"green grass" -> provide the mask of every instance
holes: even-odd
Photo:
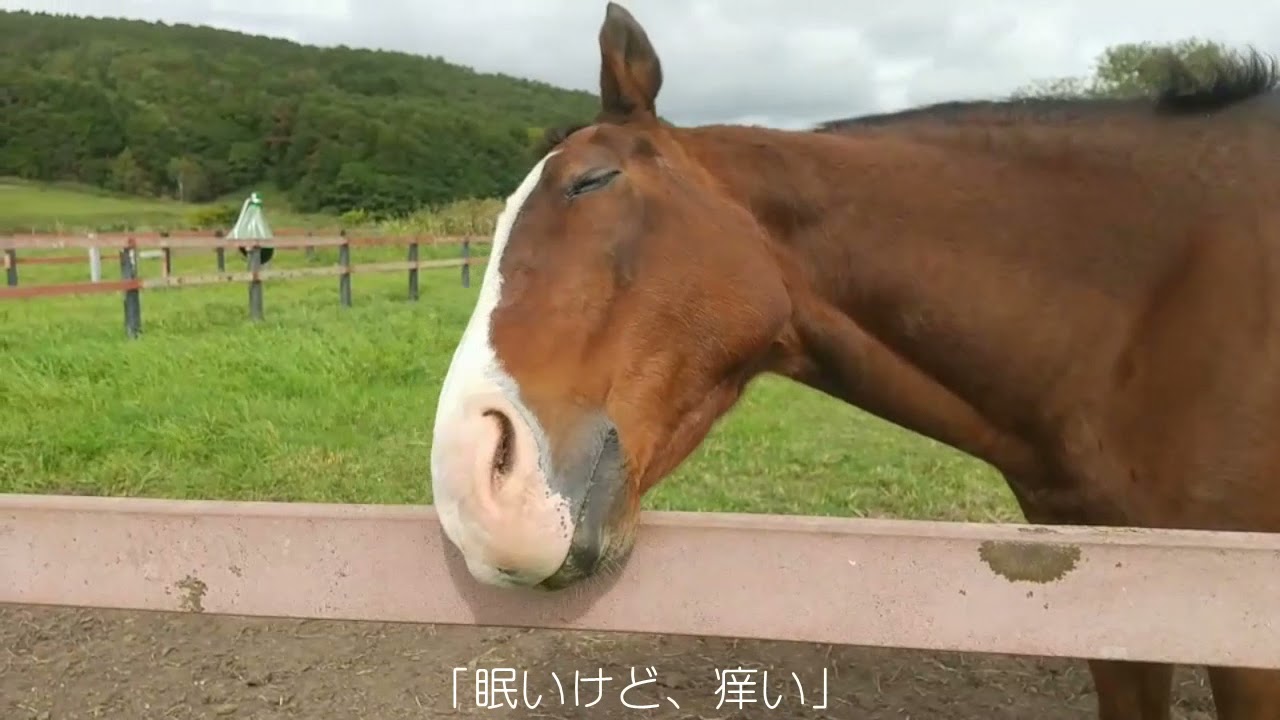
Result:
[[[53,184],[32,182],[10,178],[0,178],[0,233],[115,231],[181,227],[190,215],[206,205],[151,198],[144,198],[115,194],[97,188],[67,183]],[[330,226],[336,224],[334,219],[309,216],[293,212],[278,189],[260,188],[268,220],[272,227],[311,227],[319,224]],[[247,191],[241,195],[229,196],[209,205],[238,205],[248,195]]]
[[[354,307],[338,306],[335,277],[265,284],[265,321],[248,321],[246,287],[240,285],[143,292],[143,338],[124,339],[120,295],[0,302],[0,492],[73,493],[161,497],[390,503],[429,502],[430,432],[437,392],[477,292],[480,273],[474,269],[471,289],[461,289],[456,269],[423,271],[421,301],[408,302],[403,272],[353,278]],[[967,457],[787,381],[766,376],[752,385],[745,397],[683,466],[648,496],[647,508],[992,521],[1019,519],[1008,490],[991,469]],[[84,267],[28,266],[22,284],[83,279]],[[179,257],[175,270],[182,274],[213,270],[212,253]],[[401,256],[403,249],[355,250],[354,262]],[[277,255],[284,265],[307,264],[300,251]],[[143,273],[154,276],[158,262],[144,261]],[[238,254],[228,254],[228,268],[243,266]],[[315,262],[333,263],[332,250]]]

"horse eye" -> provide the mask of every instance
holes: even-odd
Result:
[[[566,197],[575,197],[607,186],[621,171],[617,169],[595,169],[587,172],[575,179],[566,192]]]

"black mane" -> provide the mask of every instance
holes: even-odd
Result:
[[[581,122],[553,127],[546,130],[541,141],[534,149],[535,157],[540,158],[544,156],[564,141],[575,132],[589,126],[593,123]]]
[[[1130,98],[1083,97],[1017,98],[992,100],[948,101],[891,112],[841,118],[817,124],[812,130],[818,132],[836,132],[857,127],[875,127],[913,119],[961,120],[975,111],[988,111],[1035,119],[1060,119],[1092,113],[1150,108],[1163,115],[1181,115],[1195,113],[1211,113],[1277,90],[1280,85],[1280,69],[1275,58],[1250,48],[1246,52],[1228,54],[1218,60],[1210,70],[1207,80],[1198,77],[1183,59],[1169,52],[1161,60],[1165,76],[1158,90],[1150,96]]]
[[[1213,112],[1274,91],[1280,86],[1280,70],[1275,57],[1260,53],[1251,46],[1245,53],[1233,53],[1214,64],[1208,83],[1200,82],[1184,61],[1171,54],[1166,59],[1166,78],[1156,96],[1156,110],[1168,114],[1180,114],[1196,112]]]
[[[1109,98],[1018,98],[998,100],[968,100],[946,101],[889,112],[847,117],[823,122],[810,129],[814,132],[838,132],[852,128],[885,126],[916,119],[927,119],[957,122],[967,120],[977,111],[1039,119],[1060,118],[1110,110],[1120,107],[1132,107],[1133,101]]]

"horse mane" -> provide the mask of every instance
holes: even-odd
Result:
[[[1062,120],[1072,116],[1146,108],[1161,116],[1178,116],[1213,113],[1277,90],[1280,86],[1280,68],[1275,57],[1248,46],[1245,51],[1226,53],[1216,59],[1206,73],[1197,74],[1185,60],[1171,51],[1162,52],[1158,59],[1165,74],[1154,93],[1135,97],[1041,97],[944,101],[895,111],[846,117],[818,123],[809,132],[837,133],[859,128],[889,125],[915,119],[960,122],[985,113],[1004,119]],[[537,158],[545,155],[575,132],[593,123],[581,122],[551,127],[535,150]]]
[[[945,121],[960,121],[985,112],[1004,117],[1035,119],[1061,119],[1065,116],[1147,108],[1162,116],[1178,116],[1197,113],[1212,113],[1276,90],[1280,85],[1280,69],[1275,58],[1249,47],[1243,52],[1227,53],[1217,58],[1203,75],[1198,75],[1184,59],[1167,50],[1157,59],[1163,67],[1163,78],[1153,94],[1134,97],[1043,97],[947,101],[895,111],[842,118],[819,123],[810,131],[828,133],[857,128],[887,125],[915,119]]]
[[[1170,114],[1181,114],[1197,112],[1213,112],[1274,91],[1280,86],[1280,70],[1275,57],[1258,52],[1255,48],[1249,47],[1245,53],[1232,53],[1217,60],[1212,66],[1208,83],[1199,83],[1193,72],[1186,62],[1171,53],[1167,55],[1165,80],[1156,96],[1156,111]]]
[[[585,122],[579,122],[551,127],[546,130],[541,141],[533,150],[535,157],[543,157],[574,133],[589,126],[593,123]]]

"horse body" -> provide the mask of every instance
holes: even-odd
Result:
[[[658,56],[634,17],[611,2],[600,36],[602,112],[594,124],[560,136],[504,209],[475,312],[442,389],[433,446],[433,487],[445,530],[483,582],[558,588],[620,565],[631,547],[641,496],[686,458],[758,373],[779,373],[980,458],[1003,473],[1028,519],[1040,523],[1280,531],[1280,312],[1280,170],[1271,148],[1280,147],[1276,70],[1257,59],[1224,66],[1217,83],[1148,100],[953,104],[888,116],[838,121],[806,133],[732,126],[677,128],[658,122],[654,106],[663,78]],[[1101,719],[1168,719],[1171,668],[1163,665],[1092,661]],[[1221,719],[1280,718],[1280,681],[1273,672],[1215,668],[1210,671]]]
[[[759,145],[760,130],[698,129],[717,136],[698,157],[740,202],[753,209],[796,271],[788,286],[796,312],[790,376],[990,462],[1009,477],[1027,512],[1044,522],[1280,530],[1280,505],[1257,506],[1238,499],[1276,486],[1266,471],[1278,460],[1261,440],[1279,428],[1277,289],[1272,281],[1277,260],[1280,218],[1264,201],[1280,184],[1280,174],[1238,125],[1193,117],[1176,126],[1156,117],[1123,132],[1107,132],[1104,116],[1096,125],[931,126],[882,136],[821,137],[782,133]],[[786,162],[751,161],[753,147]],[[1171,434],[1189,439],[1179,448],[1168,447]],[[1274,142],[1280,141],[1280,123],[1270,122]],[[856,166],[856,179],[838,170]]]

